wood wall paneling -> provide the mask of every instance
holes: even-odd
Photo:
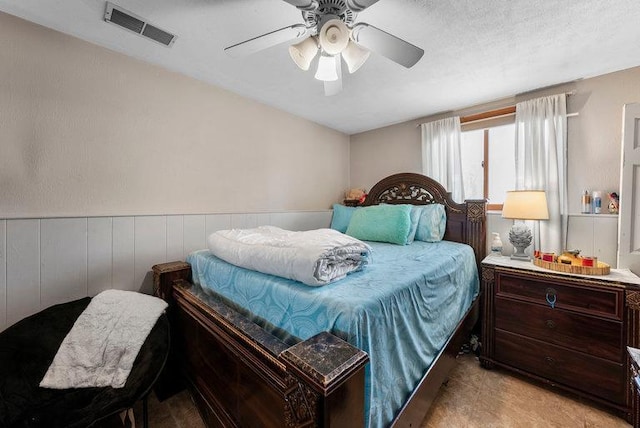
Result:
[[[594,251],[592,255],[598,257],[598,259],[607,263],[613,266],[615,266],[617,262],[617,245],[611,245],[613,244],[617,244],[618,230],[618,216],[594,217],[593,238],[593,245]],[[583,253],[586,257],[590,254]]]
[[[41,219],[41,249],[40,253],[41,273],[40,287],[41,295],[40,307],[45,308],[55,304],[66,302],[87,296],[88,292],[87,285],[87,218],[65,218],[61,219]]]
[[[120,217],[96,217],[14,220],[0,219],[0,331],[23,318],[53,304],[93,295],[110,288],[150,292],[151,286],[149,272],[152,265],[167,260],[183,260],[189,252],[206,248],[206,237],[213,231],[232,227],[252,227],[277,223],[281,227],[297,230],[327,227],[331,217],[331,211],[323,212],[265,213]]]
[[[135,267],[134,286],[136,290],[150,294],[152,291],[152,282],[151,267],[155,264],[165,262],[167,253],[166,242],[167,228],[166,224],[167,220],[165,216],[141,216],[135,218],[134,238],[135,256]]]
[[[113,217],[113,229],[112,234],[113,238],[112,261],[112,286],[114,289],[127,290],[136,290],[134,282],[135,275],[134,248],[134,217]]]
[[[184,215],[173,215],[166,217],[166,260],[169,261],[182,259],[184,251]]]
[[[208,236],[212,233],[218,230],[223,230],[231,228],[231,214],[214,214],[210,215],[206,215],[205,222],[205,236]]]
[[[104,290],[112,288],[112,269],[113,261],[112,257],[113,247],[113,219],[110,217],[87,218],[87,287],[89,296],[94,296]]]
[[[184,239],[183,254],[181,258],[175,260],[184,260],[190,252],[206,248],[206,240],[205,215],[184,215]],[[174,260],[168,257],[168,261]]]
[[[594,232],[594,218],[591,216],[573,216],[569,218],[568,229],[568,240],[567,245],[569,249],[580,249],[582,255],[592,255],[594,252],[593,240]]]
[[[7,318],[6,281],[6,220],[0,220],[0,332],[6,327]]]
[[[6,325],[9,326],[23,318],[40,311],[40,220],[36,219],[26,220],[8,220],[6,224],[6,280],[7,318]]]

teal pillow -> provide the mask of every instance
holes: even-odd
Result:
[[[411,205],[411,211],[410,215],[411,225],[408,237],[407,238],[407,244],[412,243],[415,239],[415,237],[421,214],[422,213],[421,206]]]
[[[385,242],[402,245],[407,244],[407,240],[411,227],[411,220],[410,215],[412,207],[408,205],[379,205],[360,208],[353,213],[346,234],[358,239],[372,241]]]
[[[356,209],[356,207],[349,207],[339,204],[333,204],[333,213],[330,228],[336,230],[340,232],[345,233],[348,227],[353,213]]]
[[[437,242],[442,240],[444,236],[446,228],[446,216],[445,207],[440,204],[430,204],[428,205],[420,206],[420,217],[415,236],[415,240],[430,242]]]

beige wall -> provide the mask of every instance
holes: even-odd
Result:
[[[370,187],[381,178],[391,173],[407,171],[412,172],[421,172],[420,130],[417,124],[456,114],[465,115],[513,104],[523,100],[556,93],[575,90],[575,94],[568,98],[568,113],[578,112],[580,116],[568,118],[568,135],[569,213],[580,212],[580,196],[583,190],[619,191],[620,174],[622,110],[624,103],[640,102],[640,67],[579,81],[495,102],[458,111],[410,121],[387,127],[358,134],[351,136],[351,162],[350,179],[351,187]],[[602,204],[608,203],[606,197]]]
[[[0,12],[0,218],[230,212],[250,212],[325,209],[340,199],[348,183],[349,136],[195,80],[142,62]]]

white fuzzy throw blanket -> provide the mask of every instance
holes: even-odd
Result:
[[[84,311],[78,318],[62,343],[40,385],[41,387],[57,389],[110,386],[114,388],[123,388],[139,351],[151,330],[167,306],[167,302],[155,297],[135,292],[116,290],[106,290],[94,297]]]

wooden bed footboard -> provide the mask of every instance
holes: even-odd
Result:
[[[168,370],[179,370],[186,380],[203,418],[208,426],[239,427],[351,427],[364,425],[364,368],[368,360],[367,354],[332,334],[324,332],[290,347],[258,326],[213,297],[205,303],[190,292],[190,265],[183,262],[173,262],[153,266],[154,280],[154,293],[170,303],[169,317],[173,327],[178,333],[174,342],[174,366]]]

